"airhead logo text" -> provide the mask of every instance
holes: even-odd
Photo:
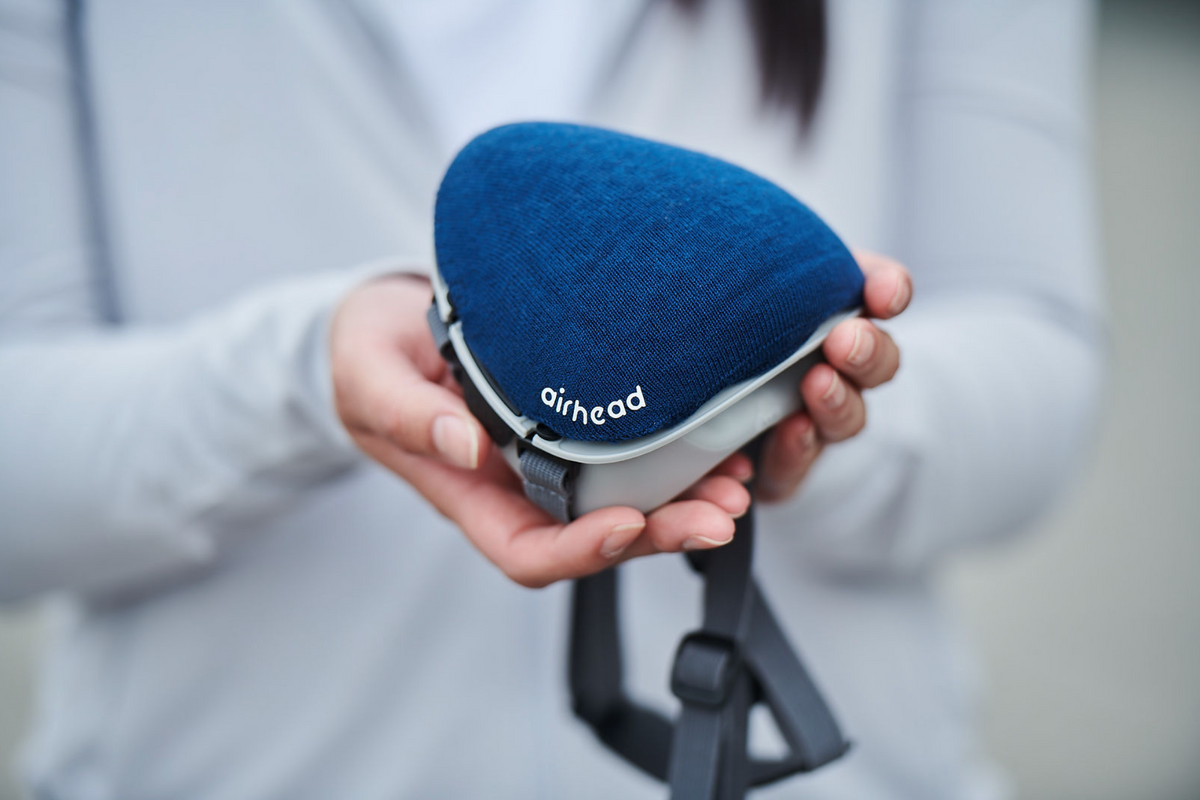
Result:
[[[621,418],[627,413],[644,409],[646,404],[640,385],[637,385],[634,391],[623,400],[617,399],[605,405],[596,405],[589,409],[577,400],[564,398],[565,389],[560,387],[557,392],[551,387],[544,388],[541,393],[541,399],[543,403],[571,421],[585,424],[604,425],[608,420]]]

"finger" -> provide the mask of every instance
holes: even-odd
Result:
[[[685,491],[678,499],[683,500],[701,500],[714,504],[736,519],[744,515],[749,508],[750,494],[744,485],[731,476],[710,474]]]
[[[734,518],[726,511],[713,503],[702,500],[681,500],[664,505],[647,516],[647,526],[636,547],[650,545],[653,552],[675,552],[694,549],[708,549],[726,544],[733,539],[735,528]],[[642,554],[632,547],[633,555]]]
[[[768,438],[762,453],[760,475],[756,483],[757,494],[762,499],[768,501],[784,500],[795,492],[822,449],[817,437],[815,425],[806,412],[787,417],[777,425]]]
[[[478,470],[466,470],[413,454],[395,445],[387,438],[367,433],[352,433],[357,444],[370,456],[397,474],[411,485],[443,515],[462,528],[479,548],[498,552],[506,537],[521,529],[551,522],[549,515],[529,501],[523,494],[519,480],[496,451]]]
[[[752,476],[751,461],[741,453],[733,455],[675,501],[649,514],[647,531],[622,554],[621,561],[662,552],[676,552],[689,549],[705,549],[727,544],[731,539],[731,529],[720,514],[712,514],[712,510],[690,505],[690,501],[699,501],[718,508],[728,519],[735,520],[745,515],[750,503],[750,494],[742,482]],[[746,478],[715,474],[721,470],[729,470]]]
[[[591,574],[626,559],[657,552],[720,546],[732,540],[735,524],[728,511],[704,500],[691,500],[669,503],[645,517],[633,508],[613,507],[597,510],[563,527],[522,495],[503,459],[496,453],[480,470],[467,471],[417,457],[376,436],[362,435],[355,438],[367,453],[398,473],[469,537],[475,547],[510,578],[527,587],[541,587],[558,580]]]
[[[831,366],[848,378],[860,388],[872,388],[890,380],[895,375],[900,363],[899,349],[890,336],[865,319],[855,318],[839,323],[830,333],[823,345],[824,355]]]
[[[507,547],[495,560],[510,578],[526,587],[538,588],[560,580],[582,577],[612,566],[647,527],[647,520],[635,509],[627,507],[608,507],[591,512],[565,525],[553,522],[520,530],[511,538]]]
[[[488,458],[490,443],[481,426],[469,411],[462,397],[443,385],[432,382],[410,361],[396,351],[386,348],[360,353],[340,379],[342,404],[349,409],[348,417],[354,425],[388,440],[409,453],[435,457],[451,465],[473,470]]]
[[[356,328],[368,332],[370,341],[385,342],[404,355],[431,381],[439,381],[447,372],[447,365],[439,353],[430,328],[424,321],[432,298],[432,290],[426,278],[412,275],[391,275],[375,279],[361,288],[362,295],[352,295],[338,315],[352,317]],[[361,338],[355,338],[355,347],[361,347]],[[414,324],[400,324],[403,320]]]
[[[860,391],[828,364],[817,364],[802,379],[800,389],[808,414],[815,425],[819,439],[824,442],[837,442],[850,437],[861,431],[865,423],[865,408]]]
[[[541,587],[562,579],[580,577],[610,567],[646,528],[647,519],[633,507],[611,507],[597,510],[564,526],[525,498],[504,461],[497,455],[480,469],[469,472],[412,455],[377,437],[363,436],[359,441],[364,450],[406,479],[447,518],[456,523],[479,551],[514,581],[526,587]]]
[[[710,471],[709,475],[722,475],[730,477],[742,483],[750,481],[754,476],[754,468],[752,460],[743,453],[737,452],[727,458]]]
[[[894,317],[906,308],[912,297],[912,282],[910,273],[901,263],[889,258],[866,250],[854,249],[853,254],[864,275],[864,285],[863,294],[865,311],[868,316],[884,319]]]

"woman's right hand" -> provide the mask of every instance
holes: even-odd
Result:
[[[521,483],[469,411],[433,341],[425,318],[432,296],[427,280],[410,276],[391,276],[370,281],[351,292],[336,310],[329,333],[336,411],[355,442],[365,453],[415,487],[441,513],[459,526],[476,548],[515,582],[532,588],[593,573],[622,560],[647,554],[717,547],[733,539],[734,519],[747,511],[751,497],[742,482],[749,478],[749,466],[737,461],[720,467],[675,501],[645,515],[629,506],[599,509],[564,526],[526,498]]]

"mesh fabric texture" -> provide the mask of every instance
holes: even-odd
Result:
[[[554,123],[522,123],[495,128],[471,141],[452,162],[438,192],[434,219],[437,262],[472,354],[521,413],[572,440],[620,441],[647,435],[683,421],[720,390],[768,370],[796,351],[828,316],[861,302],[862,275],[845,245],[812,211],[776,185],[743,169],[702,154],[598,128]]]

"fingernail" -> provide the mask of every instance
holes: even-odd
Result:
[[[729,514],[733,520],[738,520],[745,516],[749,509],[749,506],[740,512],[736,514]]]
[[[844,383],[839,374],[835,373],[833,379],[822,398],[827,407],[836,409],[844,403],[846,399],[846,391]]]
[[[434,445],[438,453],[449,462],[462,468],[473,469],[478,466],[479,454],[479,441],[474,427],[459,417],[452,415],[444,415],[435,419],[432,429]]]
[[[897,289],[888,309],[890,314],[898,314],[903,310],[909,301],[911,296],[911,281],[901,279],[898,283]]]
[[[732,541],[732,536],[723,541],[716,540],[706,537],[697,535],[693,535],[684,541],[682,545],[683,550],[709,549],[725,545]]]
[[[625,523],[613,527],[601,546],[600,552],[603,557],[611,559],[621,554],[637,537],[645,527],[645,521],[634,523]]]
[[[876,338],[866,333],[864,324],[855,324],[855,337],[850,351],[846,360],[850,365],[860,367],[866,364],[873,353]]]

